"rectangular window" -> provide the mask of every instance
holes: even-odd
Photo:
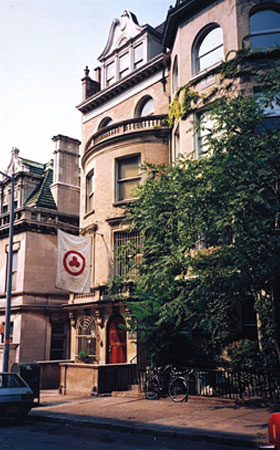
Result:
[[[92,211],[93,210],[94,190],[94,172],[92,169],[86,176],[86,212]]]
[[[116,80],[116,74],[115,61],[112,62],[106,66],[106,86],[109,86],[113,84]]]
[[[207,139],[212,133],[212,132],[214,125],[213,119],[212,119],[207,111],[198,116],[198,122],[197,143],[197,157],[202,156],[208,154],[209,146],[208,139]]]
[[[263,107],[263,112],[265,116],[264,119],[263,129],[268,129],[273,130],[279,127],[280,125],[280,107],[279,102],[280,94],[278,94],[274,101],[269,106],[264,104]],[[255,92],[254,95],[255,98],[258,103],[261,102],[265,100],[264,95],[262,92]]]
[[[174,134],[174,153],[174,160],[175,162],[180,153],[180,133],[179,128],[178,126]]]
[[[141,177],[139,172],[140,162],[140,155],[136,155],[122,159],[116,161],[116,176],[117,180],[116,193],[116,200],[119,201],[131,199],[135,197],[134,192],[140,182]]]
[[[142,43],[138,45],[134,48],[134,69],[136,69],[142,65],[143,65],[144,60],[143,57],[143,45]]]
[[[136,273],[136,269],[131,270],[130,263],[133,257],[135,262],[140,256],[141,244],[141,240],[140,236],[138,232],[133,232],[121,231],[114,233],[114,274],[121,276],[129,275],[134,276]]]
[[[66,324],[64,323],[52,323],[51,345],[51,350],[50,359],[53,360],[60,360],[65,359],[66,355],[66,339],[67,335],[66,328]]]
[[[18,251],[14,251],[13,253],[12,272],[12,280],[11,287],[12,291],[15,291],[16,289],[17,274],[18,260]],[[6,272],[6,278],[5,289],[7,292],[8,284],[8,269],[9,253],[7,253]]]
[[[126,52],[126,53],[120,56],[119,59],[119,78],[121,79],[128,75],[129,71],[130,64],[129,63],[130,57],[129,52]]]

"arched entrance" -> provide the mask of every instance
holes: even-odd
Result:
[[[124,327],[125,326],[125,322],[122,316],[118,315],[111,318],[111,319],[108,325],[108,351],[107,355],[108,355],[107,359],[108,363],[112,364],[121,363],[125,363],[127,358],[127,345],[126,343],[127,339],[127,335],[126,331]]]

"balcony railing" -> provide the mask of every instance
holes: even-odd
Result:
[[[34,208],[29,208],[23,207],[15,210],[15,215],[14,220],[16,224],[21,221],[26,221],[30,223],[44,223],[50,226],[55,226],[56,228],[58,221],[74,227],[78,227],[78,218],[73,217],[73,218],[67,217],[69,216],[59,215],[55,212],[43,211],[37,210]],[[0,228],[5,226],[8,227],[10,220],[10,211],[0,214]]]
[[[94,134],[91,138],[86,145],[85,151],[95,146],[101,142],[115,137],[135,132],[143,131],[153,129],[163,128],[167,129],[168,127],[167,122],[163,121],[168,117],[165,115],[157,115],[155,116],[149,116],[131,119],[116,123],[109,126],[101,129]]]

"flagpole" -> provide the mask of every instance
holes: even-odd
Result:
[[[11,181],[11,188],[10,211],[9,236],[8,266],[7,276],[6,297],[5,327],[4,338],[3,368],[3,372],[7,372],[9,368],[10,332],[10,321],[11,303],[12,281],[13,257],[13,245],[14,223],[14,194],[15,182],[14,175],[8,175],[0,171],[0,174],[7,178]]]

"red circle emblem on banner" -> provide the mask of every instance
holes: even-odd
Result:
[[[85,259],[83,255],[79,252],[72,250],[65,252],[63,259],[63,265],[66,271],[70,274],[74,276],[78,276],[79,275],[84,271],[85,265]]]

